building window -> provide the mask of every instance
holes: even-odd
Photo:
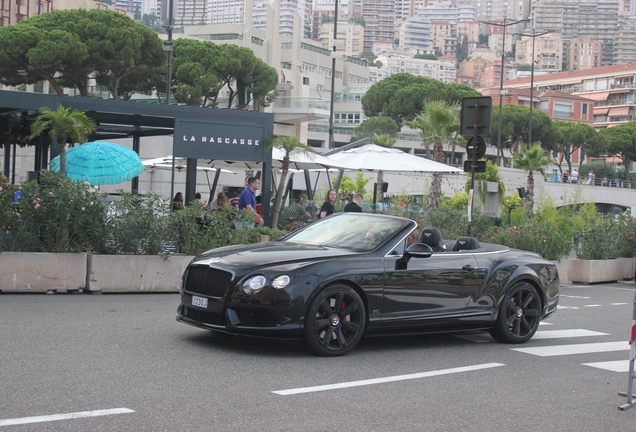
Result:
[[[587,115],[588,113],[588,104],[584,103],[583,105],[582,103],[582,113],[583,115]]]
[[[303,85],[309,85],[309,77],[303,77]]]

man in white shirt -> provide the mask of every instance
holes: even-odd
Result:
[[[572,184],[576,184],[578,181],[579,174],[575,167],[574,167],[570,176],[570,181]]]

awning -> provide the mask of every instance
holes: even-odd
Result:
[[[607,115],[609,108],[594,108],[594,115]]]
[[[633,89],[627,88],[623,89],[613,89],[611,92],[611,94],[618,94],[625,93],[629,93],[633,91]]]
[[[588,94],[582,95],[578,95],[585,98],[596,101],[606,101],[610,93],[608,92],[602,92],[600,93]]]
[[[611,117],[626,116],[630,113],[629,112],[630,107],[619,107],[615,108],[611,108],[609,111],[609,116]]]

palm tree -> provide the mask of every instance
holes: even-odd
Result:
[[[424,112],[415,118],[412,123],[412,126],[421,129],[420,135],[423,140],[423,145],[427,146],[433,143],[434,153],[434,161],[444,163],[444,157],[443,146],[445,142],[455,138],[460,127],[459,116],[459,106],[456,104],[448,104],[447,102],[439,100],[429,100],[424,103]],[[433,179],[426,208],[427,212],[434,211],[439,207],[441,194],[442,177],[443,173],[435,172],[433,175]]]
[[[379,135],[376,133],[374,133],[372,143],[379,146],[388,148],[392,148],[397,140],[396,138],[392,138],[389,134],[385,134]],[[377,176],[377,194],[376,198],[378,203],[381,202],[383,182],[383,176],[384,174],[382,170],[379,170]]]
[[[299,142],[295,136],[277,136],[272,139],[269,145],[270,148],[275,148],[280,150],[284,153],[281,170],[281,177],[277,189],[274,205],[274,211],[272,221],[272,227],[277,227],[285,184],[286,179],[289,168],[291,157],[297,154],[309,154],[314,152],[310,146]]]
[[[524,170],[528,172],[527,179],[526,203],[528,208],[529,217],[532,213],[534,202],[534,181],[533,172],[537,171],[544,175],[545,175],[545,167],[549,165],[550,159],[546,156],[546,152],[539,143],[535,143],[529,149],[525,146],[520,146],[520,152],[512,154],[515,167]]]
[[[71,148],[76,143],[82,143],[86,142],[90,134],[96,130],[96,123],[86,115],[83,111],[73,110],[60,106],[55,111],[47,107],[40,108],[40,114],[31,127],[31,137],[38,136],[47,130],[50,137],[57,136],[57,140],[60,148],[60,173],[66,175],[66,143],[70,144]]]

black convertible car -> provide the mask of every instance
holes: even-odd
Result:
[[[363,336],[456,331],[480,329],[488,330],[495,339],[507,343],[524,343],[533,336],[541,320],[555,312],[559,297],[559,277],[555,264],[534,253],[511,249],[500,245],[480,243],[474,238],[464,237],[445,242],[437,228],[425,228],[419,237],[414,236],[417,225],[414,221],[399,217],[358,213],[338,213],[293,232],[279,241],[226,247],[210,250],[193,259],[184,273],[177,320],[204,329],[231,334],[302,340],[313,353],[326,356],[343,355],[355,347]]]

